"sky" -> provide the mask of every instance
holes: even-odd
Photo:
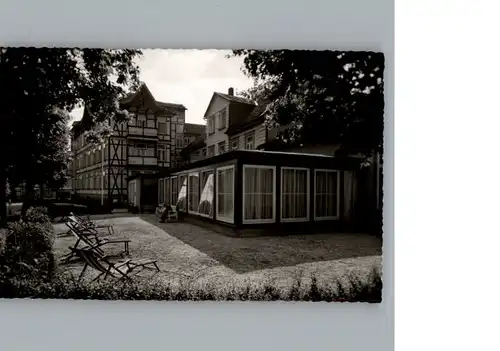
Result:
[[[229,87],[233,87],[236,92],[247,89],[253,85],[253,81],[244,75],[241,70],[243,58],[225,58],[231,51],[221,50],[179,50],[149,49],[143,51],[143,55],[138,61],[140,69],[140,80],[144,81],[157,101],[182,104],[187,108],[186,115],[186,123],[204,124],[203,116],[214,91],[227,93]],[[83,114],[83,108],[78,108],[71,112],[74,121],[80,120]]]

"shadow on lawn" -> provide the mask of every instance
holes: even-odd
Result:
[[[365,234],[322,234],[296,235],[269,237],[250,237],[240,238],[226,236],[198,226],[183,222],[169,223],[160,223],[154,215],[142,215],[142,219],[211,257],[239,274],[270,268],[292,266],[311,262],[326,261],[359,257],[382,255],[382,239]]]

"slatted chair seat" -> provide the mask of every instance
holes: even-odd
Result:
[[[131,241],[130,239],[120,238],[106,239],[108,238],[102,238],[97,235],[86,233],[79,229],[75,224],[71,222],[65,223],[69,230],[75,237],[77,239],[75,243],[71,248],[69,246],[70,252],[64,256],[63,255],[62,262],[68,263],[70,259],[76,256],[76,249],[82,248],[92,250],[98,254],[104,256],[105,252],[102,248],[103,247],[110,244],[124,244],[124,249],[122,254],[129,255],[129,244]]]
[[[86,271],[89,266],[100,272],[97,277],[94,278],[93,281],[100,279],[102,277],[105,279],[109,277],[116,278],[119,280],[125,279],[126,280],[132,280],[131,275],[136,275],[146,269],[152,270],[156,270],[156,274],[160,271],[156,260],[150,260],[134,261],[130,259],[123,262],[112,263],[106,258],[101,256],[93,250],[89,249],[74,249],[75,252],[85,263],[84,267],[78,279],[79,282],[83,277]]]
[[[113,225],[109,225],[102,224],[104,225],[99,225],[94,222],[88,218],[82,217],[83,216],[78,216],[72,212],[71,211],[70,216],[71,220],[73,220],[77,222],[81,227],[89,231],[93,231],[99,233],[99,229],[106,229],[110,235],[114,234],[114,229]]]

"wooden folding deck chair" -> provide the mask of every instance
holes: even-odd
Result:
[[[89,266],[100,272],[98,276],[91,281],[99,280],[104,274],[104,279],[110,277],[128,280],[132,280],[131,276],[132,272],[136,275],[145,269],[156,270],[155,276],[160,271],[156,260],[133,261],[129,259],[123,262],[112,263],[106,258],[99,255],[96,251],[89,249],[74,249],[75,252],[85,263],[84,267],[78,279],[79,282],[83,277],[86,271]]]
[[[68,220],[73,220],[77,222],[81,227],[86,229],[87,230],[97,232],[99,233],[99,229],[107,229],[107,230],[110,235],[114,234],[114,229],[112,225],[99,225],[94,222],[88,218],[82,217],[83,216],[78,216],[72,212],[71,212],[69,218],[68,216]]]
[[[80,230],[75,224],[71,222],[65,223],[69,230],[75,237],[77,239],[74,245],[69,247],[70,252],[62,257],[62,262],[68,263],[70,259],[76,256],[75,249],[82,248],[89,249],[94,251],[100,255],[104,256],[104,251],[102,247],[109,244],[117,244],[124,243],[124,249],[123,254],[128,255],[129,253],[129,247],[130,239],[119,238],[115,238],[111,239],[101,238],[97,235],[87,232]]]
[[[170,206],[167,206],[161,216],[161,222],[165,222],[165,220],[168,222],[174,221],[178,221],[179,219],[178,212],[176,206],[172,205],[168,205]]]

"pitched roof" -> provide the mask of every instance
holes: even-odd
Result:
[[[174,109],[184,110],[188,110],[187,109],[184,105],[180,104],[170,103],[157,101],[157,104],[163,107]]]
[[[205,125],[203,124],[197,124],[185,123],[184,126],[184,133],[187,134],[202,135],[205,131]]]
[[[149,89],[145,83],[142,83],[138,89],[134,92],[132,92],[128,94],[123,98],[120,101],[121,104],[127,104],[132,102],[135,96],[141,92],[141,91],[145,91],[154,101],[154,103],[156,106],[165,110],[173,115],[173,114],[171,110],[174,109],[187,110],[187,108],[181,104],[177,104],[157,101],[154,97]]]
[[[245,98],[227,94],[219,93],[221,92],[217,92],[213,93],[216,94],[232,102],[247,104],[254,105],[256,104],[254,102],[250,100]]]
[[[218,96],[229,101],[231,103],[235,103],[251,105],[256,105],[255,103],[248,99],[232,95],[220,93],[221,92],[214,92],[205,112],[204,115],[206,117],[210,107],[215,97]]]

